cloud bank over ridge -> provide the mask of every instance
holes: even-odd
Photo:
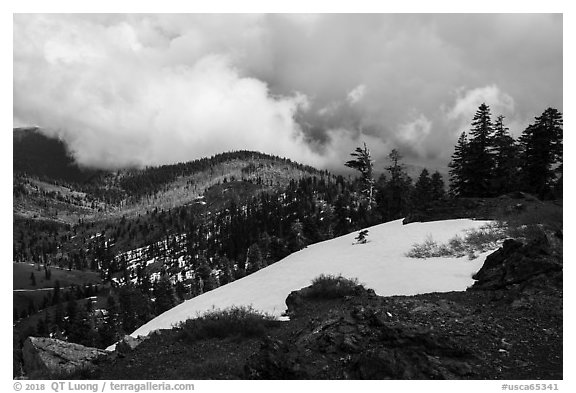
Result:
[[[538,14],[522,15],[361,14],[309,15],[169,15],[97,15],[20,14],[14,15],[14,125],[38,125],[67,142],[80,164],[108,168],[149,165],[185,161],[225,151],[239,149],[260,150],[324,168],[339,168],[352,148],[365,140],[379,165],[391,148],[399,148],[409,161],[427,165],[446,165],[458,133],[465,131],[479,103],[486,102],[495,114],[504,114],[513,133],[517,134],[549,105],[562,110],[562,16]]]

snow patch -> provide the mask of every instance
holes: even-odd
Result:
[[[411,295],[434,292],[463,291],[473,283],[472,275],[480,269],[486,257],[491,251],[481,254],[471,262],[467,257],[455,258],[429,258],[425,260],[409,258],[404,255],[414,244],[424,242],[431,235],[439,242],[446,242],[456,235],[463,235],[466,230],[476,229],[490,222],[462,219],[402,225],[402,219],[370,227],[368,236],[369,242],[361,245],[354,244],[358,231],[333,239],[312,245],[250,275],[184,302],[153,319],[132,333],[133,337],[147,335],[154,330],[170,328],[189,318],[193,318],[215,307],[221,309],[233,306],[251,306],[255,309],[280,317],[286,309],[285,300],[290,292],[310,285],[312,280],[321,274],[340,274],[348,278],[356,278],[368,288],[374,289],[380,296]]]

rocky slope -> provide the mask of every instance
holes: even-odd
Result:
[[[134,350],[110,356],[92,377],[106,379],[466,379],[562,379],[563,346],[562,275],[562,260],[553,247],[562,239],[554,238],[523,245],[509,242],[500,250],[491,255],[477,276],[478,282],[467,291],[409,296],[380,297],[361,287],[341,299],[313,299],[307,296],[308,288],[292,294],[287,301],[291,320],[268,328],[263,338],[206,339],[191,343],[184,342],[178,329],[168,330],[152,336]]]

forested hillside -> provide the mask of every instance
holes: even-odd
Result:
[[[518,191],[530,192],[542,198],[562,197],[562,121],[560,113],[550,108],[525,130],[518,142],[510,136],[500,116],[493,124],[488,106],[482,104],[472,122],[470,138],[464,133],[459,140],[451,164],[450,196],[446,192],[442,175],[423,169],[415,181],[408,176],[401,153],[395,149],[389,153],[385,173],[374,173],[372,157],[366,144],[354,150],[345,165],[359,172],[359,178],[347,178],[262,153],[246,151],[229,152],[191,162],[155,167],[109,171],[84,170],[75,166],[62,143],[42,136],[37,130],[15,130],[13,262],[30,263],[47,278],[55,270],[97,272],[104,289],[98,293],[97,307],[82,315],[80,343],[104,347],[179,303],[255,272],[309,245],[376,224],[406,217],[413,221],[454,206],[466,206],[458,198],[491,197]],[[83,300],[82,291],[74,289],[67,299],[53,294],[45,301],[31,294],[15,306],[14,316],[26,330],[17,330],[21,340],[31,334],[56,335],[72,340],[70,325],[65,325],[65,302]],[[46,156],[38,146],[47,141]],[[29,315],[36,316],[32,324]]]

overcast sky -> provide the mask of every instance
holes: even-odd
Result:
[[[66,141],[80,164],[108,168],[149,165],[185,161],[225,151],[241,149],[257,150],[286,157],[323,168],[339,170],[354,147],[366,141],[379,168],[386,164],[385,157],[393,147],[399,149],[407,162],[438,168],[446,166],[459,133],[466,131],[477,108],[483,101],[490,106],[493,115],[503,114],[512,133],[516,136],[549,106],[562,110],[562,16],[545,14],[459,14],[201,15],[36,15],[22,14],[14,16],[14,127],[37,125]]]

